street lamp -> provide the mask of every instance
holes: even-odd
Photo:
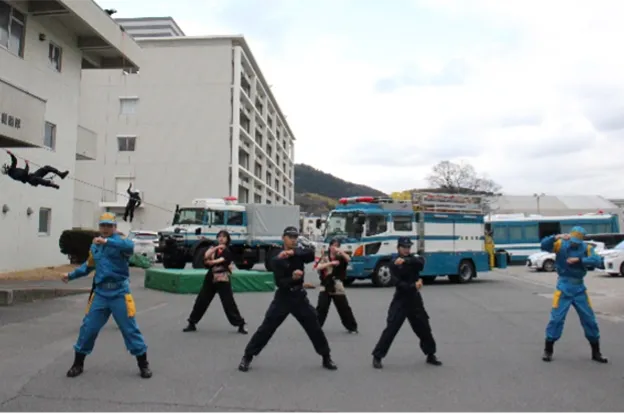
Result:
[[[546,195],[545,193],[539,193],[541,194],[536,193],[535,192],[533,196],[536,198],[537,204],[537,214],[541,214],[540,209],[540,199]]]

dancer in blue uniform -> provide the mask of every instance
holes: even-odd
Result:
[[[104,213],[99,219],[99,229],[101,236],[94,239],[90,251],[88,260],[77,269],[63,277],[64,282],[84,277],[95,269],[94,286],[76,344],[74,345],[75,355],[74,363],[67,373],[67,377],[75,377],[83,373],[85,357],[92,352],[97,336],[112,314],[122,334],[127,350],[136,357],[141,377],[149,379],[152,375],[146,355],[147,347],[135,319],[136,309],[129,285],[129,259],[135,249],[132,240],[121,237],[116,230],[116,219],[113,213]]]
[[[592,246],[583,241],[586,231],[578,226],[573,228],[569,234],[546,237],[541,243],[542,251],[556,253],[556,269],[558,276],[557,286],[554,295],[550,320],[546,329],[546,339],[543,360],[549,363],[552,359],[554,348],[554,343],[559,340],[562,334],[566,316],[571,306],[575,308],[578,314],[587,339],[591,346],[592,360],[601,363],[608,363],[607,358],[603,357],[600,350],[600,335],[598,325],[584,281],[588,268],[594,268],[600,266],[602,262],[601,258],[596,254]]]

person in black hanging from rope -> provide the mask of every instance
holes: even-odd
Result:
[[[47,165],[42,167],[30,174],[28,161],[25,161],[25,168],[17,168],[17,158],[11,151],[5,151],[11,156],[11,165],[4,164],[2,167],[2,172],[6,175],[17,181],[29,184],[36,187],[40,185],[57,189],[61,188],[50,179],[44,177],[50,174],[55,174],[64,180],[69,173],[69,171],[62,172],[51,166]]]
[[[140,196],[140,191],[138,190],[132,191],[132,183],[130,183],[127,192],[129,196],[129,199],[124,211],[123,221],[127,221],[129,216],[131,223],[133,220],[134,214],[134,210],[140,206],[142,202]]]

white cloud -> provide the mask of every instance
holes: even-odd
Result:
[[[395,10],[347,0],[336,3],[319,0],[312,9],[307,2],[267,2],[268,6],[237,16],[236,8],[244,9],[248,3],[221,0],[212,4],[210,13],[193,11],[189,2],[170,3],[166,14],[173,16],[188,34],[245,33],[298,140],[296,148],[296,159],[343,178],[389,191],[421,186],[431,166],[442,159],[464,159],[502,184],[506,193],[598,193],[613,197],[624,195],[618,180],[624,172],[620,161],[624,146],[624,55],[620,52],[624,31],[622,20],[624,3],[615,1],[455,0],[396,0]]]

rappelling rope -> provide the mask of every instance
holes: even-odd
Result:
[[[118,196],[122,196],[127,198],[128,196],[127,194],[119,193],[115,191],[93,184],[87,182],[74,177],[68,175],[66,178],[72,179],[76,182],[95,188],[111,193]],[[159,209],[170,213],[174,213],[174,211],[151,203],[147,203],[142,200],[141,203],[143,205],[154,207]],[[33,163],[30,159],[26,159],[18,155],[11,151],[14,156],[18,159],[22,160],[29,163],[29,165],[33,165],[39,168],[43,167],[39,164]]]

